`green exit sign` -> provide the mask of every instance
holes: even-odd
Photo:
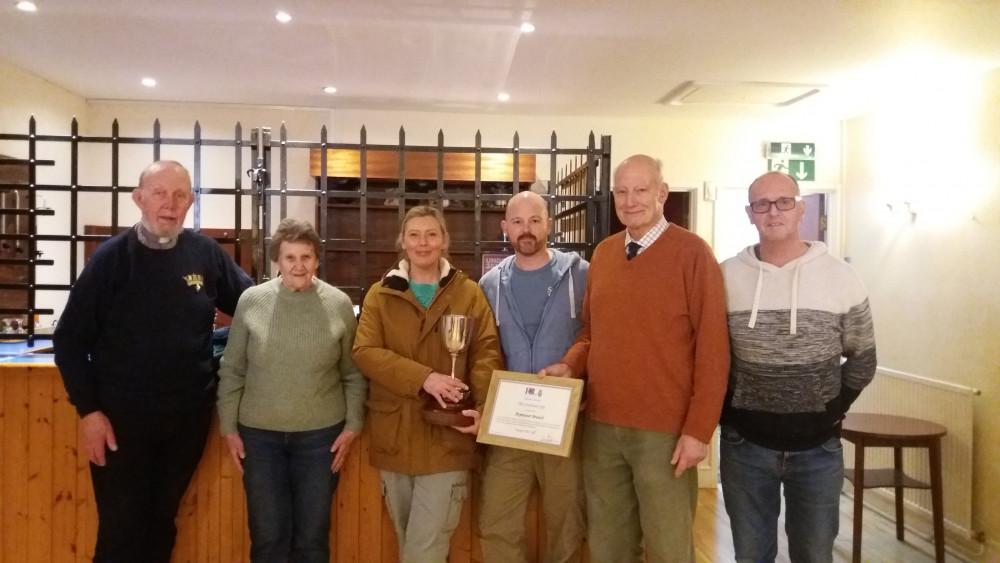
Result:
[[[815,181],[815,143],[769,142],[766,146],[766,152],[768,171],[778,171],[786,173],[801,181]]]
[[[815,143],[772,142],[767,145],[766,157],[772,158],[815,159]]]
[[[776,171],[783,172],[794,177],[799,181],[815,181],[815,160],[787,159],[768,159],[768,171]]]

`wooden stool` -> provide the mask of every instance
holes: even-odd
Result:
[[[854,484],[853,559],[855,563],[861,562],[861,543],[863,492],[865,488],[895,488],[896,532],[898,541],[904,540],[903,488],[916,488],[931,489],[935,552],[935,560],[940,563],[944,563],[944,542],[941,452],[941,439],[947,432],[945,427],[928,421],[898,416],[860,413],[848,413],[842,425],[841,437],[855,444],[855,466],[853,470],[845,469],[845,477]],[[929,453],[931,483],[927,484],[905,475],[902,468],[902,451],[904,447],[927,448]],[[865,469],[865,447],[892,447],[894,451],[894,469]]]

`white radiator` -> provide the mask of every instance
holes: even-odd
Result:
[[[849,412],[890,414],[922,419],[937,423],[947,428],[947,434],[942,440],[942,459],[944,514],[945,524],[966,537],[972,537],[973,422],[974,400],[979,390],[879,367],[874,379],[851,408]],[[922,448],[903,448],[903,462],[905,474],[926,483],[930,482],[927,450]],[[929,515],[931,511],[931,494],[929,489],[904,489],[904,499],[909,508],[915,508]],[[893,464],[892,448],[866,448],[865,468],[891,468]],[[846,463],[853,467],[854,445],[844,440]],[[893,495],[892,489],[885,489],[887,494]]]

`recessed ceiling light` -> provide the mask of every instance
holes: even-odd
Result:
[[[497,95],[497,99],[500,101],[504,102],[508,101],[510,97],[509,94],[505,93],[506,92],[502,92]]]
[[[529,22],[525,22],[521,24],[520,29],[523,33],[531,33],[535,31],[535,26]]]
[[[276,20],[282,23],[288,23],[292,18],[287,12],[280,11],[275,15]]]
[[[19,1],[16,6],[19,10],[27,12],[33,12],[37,11],[37,7],[33,2],[27,1]]]
[[[147,87],[154,87],[156,84],[156,80],[152,78],[147,77],[142,79],[142,84]]]
[[[333,94],[337,92],[336,88],[332,86],[328,86],[323,88],[323,91],[328,94]]]

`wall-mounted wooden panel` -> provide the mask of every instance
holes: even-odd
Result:
[[[438,180],[438,161],[440,152],[405,152],[404,161],[405,179],[422,180]],[[327,177],[361,177],[360,151],[349,149],[327,149]],[[399,179],[399,151],[371,150],[367,152],[367,179]],[[514,154],[491,154],[481,154],[480,180],[495,182],[513,182]],[[443,181],[475,181],[475,153],[443,153]],[[520,154],[518,160],[519,169],[517,182],[535,182],[535,154]],[[310,149],[310,174],[315,177],[321,176],[321,149]]]

